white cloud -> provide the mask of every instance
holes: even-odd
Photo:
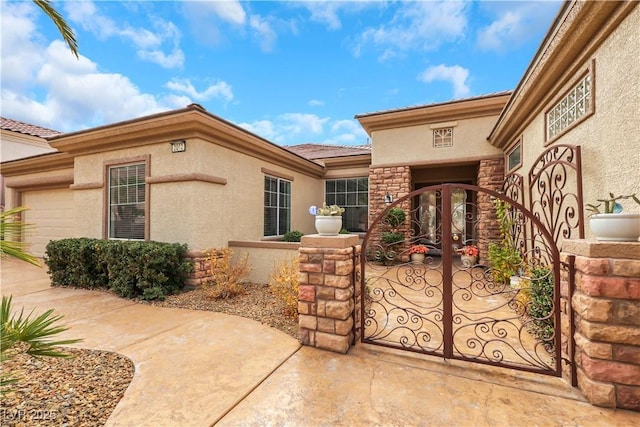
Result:
[[[294,3],[298,6],[305,8],[310,14],[311,21],[323,24],[331,31],[342,29],[342,22],[339,15],[343,13],[349,13],[353,14],[361,11],[366,8],[384,6],[384,2],[372,1],[303,1]]]
[[[231,101],[233,97],[232,87],[227,83],[223,81],[219,81],[214,84],[209,86],[204,90],[200,92],[197,91],[189,79],[184,79],[174,78],[166,84],[167,89],[186,94],[195,100],[204,101],[214,98],[220,98],[227,102]]]
[[[211,12],[221,19],[227,22],[238,25],[244,25],[247,17],[246,13],[240,1],[234,0],[228,0],[224,1],[207,1],[193,2],[195,7],[206,13]]]
[[[232,95],[231,88],[227,83],[217,82],[198,93],[189,82],[174,80],[179,85],[165,94],[155,95],[141,91],[127,76],[100,71],[99,65],[80,53],[78,60],[61,40],[55,40],[47,46],[33,24],[39,15],[31,3],[3,3],[1,32],[2,46],[0,59],[2,75],[2,89],[0,93],[0,104],[3,116],[63,131],[72,131],[133,118],[162,111],[183,107],[203,97],[216,97],[226,102]]]
[[[309,107],[310,106],[323,106],[325,105],[324,101],[319,100],[315,99],[313,99],[308,102]]]
[[[496,21],[495,21],[489,26],[478,31],[478,43],[481,48],[487,50],[492,50],[501,51],[505,48],[505,44],[511,44],[516,39],[522,25],[521,20],[522,17],[517,13],[507,12]]]
[[[250,27],[256,32],[256,37],[258,40],[261,48],[263,52],[268,52],[272,50],[276,40],[277,36],[275,32],[267,20],[258,15],[251,15],[249,22]]]
[[[353,120],[340,120],[334,121],[327,117],[322,118],[313,114],[299,113],[286,113],[278,116],[273,120],[261,120],[250,123],[239,123],[238,125],[256,134],[281,145],[294,145],[304,143],[338,144],[345,145],[354,145],[365,144],[367,140],[367,135],[357,122]]]
[[[489,25],[478,30],[477,43],[481,49],[502,52],[515,49],[530,38],[532,34],[537,34],[543,28],[547,28],[549,22],[558,9],[558,2],[497,2],[493,3],[483,4],[484,8],[497,15],[497,19]]]
[[[278,142],[282,141],[282,135],[280,135],[276,129],[276,125],[272,121],[266,120],[261,120],[251,123],[239,123],[238,125],[251,132],[262,137],[274,142]]]
[[[137,50],[137,54],[139,58],[159,65],[165,68],[180,68],[184,63],[184,53],[179,47],[181,36],[180,32],[174,24],[159,18],[151,18],[155,31],[144,28],[134,28],[125,23],[120,25],[110,18],[100,14],[95,4],[91,1],[65,3],[65,9],[71,22],[78,24],[84,29],[91,32],[101,39],[107,39],[113,37],[118,37],[130,41]],[[165,53],[164,50],[170,50],[170,53]],[[165,48],[165,44],[170,45]]]
[[[471,92],[467,84],[467,80],[469,76],[469,70],[457,65],[449,66],[442,64],[436,66],[432,66],[426,69],[423,73],[419,75],[418,79],[426,83],[430,83],[437,80],[449,82],[453,85],[454,93],[454,98],[458,98],[466,96]]]
[[[297,113],[286,113],[280,116],[283,120],[285,124],[282,126],[289,132],[294,134],[307,133],[318,134],[322,133],[324,124],[328,122],[330,118],[321,118],[313,114]]]
[[[354,56],[359,56],[365,46],[372,45],[377,49],[384,50],[378,60],[385,60],[398,55],[407,50],[434,50],[443,43],[463,38],[467,30],[468,22],[467,18],[468,2],[460,1],[430,1],[428,2],[405,2],[399,3],[398,9],[389,23],[375,28],[369,28],[362,33],[353,50]]]
[[[309,2],[304,2],[300,4],[307,8],[311,15],[311,20],[315,22],[321,23],[326,25],[328,29],[333,30],[341,29],[342,25],[340,18],[338,16],[338,10],[345,5],[338,2],[325,2],[311,1]]]
[[[20,91],[34,78],[36,72],[42,63],[43,59],[40,55],[36,54],[42,47],[34,23],[36,11],[32,4],[23,2],[8,4],[3,2],[1,15],[0,36],[1,41],[0,58],[1,85],[3,90],[8,89]]]

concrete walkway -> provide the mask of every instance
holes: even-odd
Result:
[[[335,425],[362,426],[378,425],[499,426],[533,425],[640,426],[640,413],[616,411],[590,406],[577,392],[558,379],[410,355],[359,345],[346,356],[304,347],[286,334],[248,319],[218,313],[162,308],[134,303],[103,292],[49,287],[46,267],[39,269],[23,263],[2,260],[2,294],[13,294],[14,306],[41,311],[51,308],[64,315],[66,325],[71,327],[65,336],[85,339],[78,347],[115,351],[129,357],[135,364],[134,379],[106,425],[113,426],[220,426],[256,425],[329,426]]]

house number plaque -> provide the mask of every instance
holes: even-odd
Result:
[[[172,152],[173,153],[183,152],[186,151],[186,141],[184,140],[180,140],[178,141],[174,141],[170,143]]]

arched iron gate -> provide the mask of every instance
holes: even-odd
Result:
[[[464,184],[442,184],[417,190],[391,204],[372,222],[363,242],[361,261],[361,342],[439,356],[561,376],[560,282],[560,266],[559,253],[552,235],[534,214],[516,201],[491,190]],[[487,262],[488,254],[481,252],[476,260],[462,256],[488,244],[495,260],[490,269]],[[424,260],[411,260],[411,252],[420,252],[420,245],[428,248]]]

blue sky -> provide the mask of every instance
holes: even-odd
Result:
[[[353,117],[357,114],[470,97],[515,88],[561,6],[560,2],[434,1],[309,2],[167,1],[107,1],[53,2],[75,31],[79,44],[80,60],[68,51],[52,23],[29,1],[1,1],[1,115],[62,131],[79,130],[199,103],[210,112],[283,146],[303,143],[366,144],[367,136]]]

